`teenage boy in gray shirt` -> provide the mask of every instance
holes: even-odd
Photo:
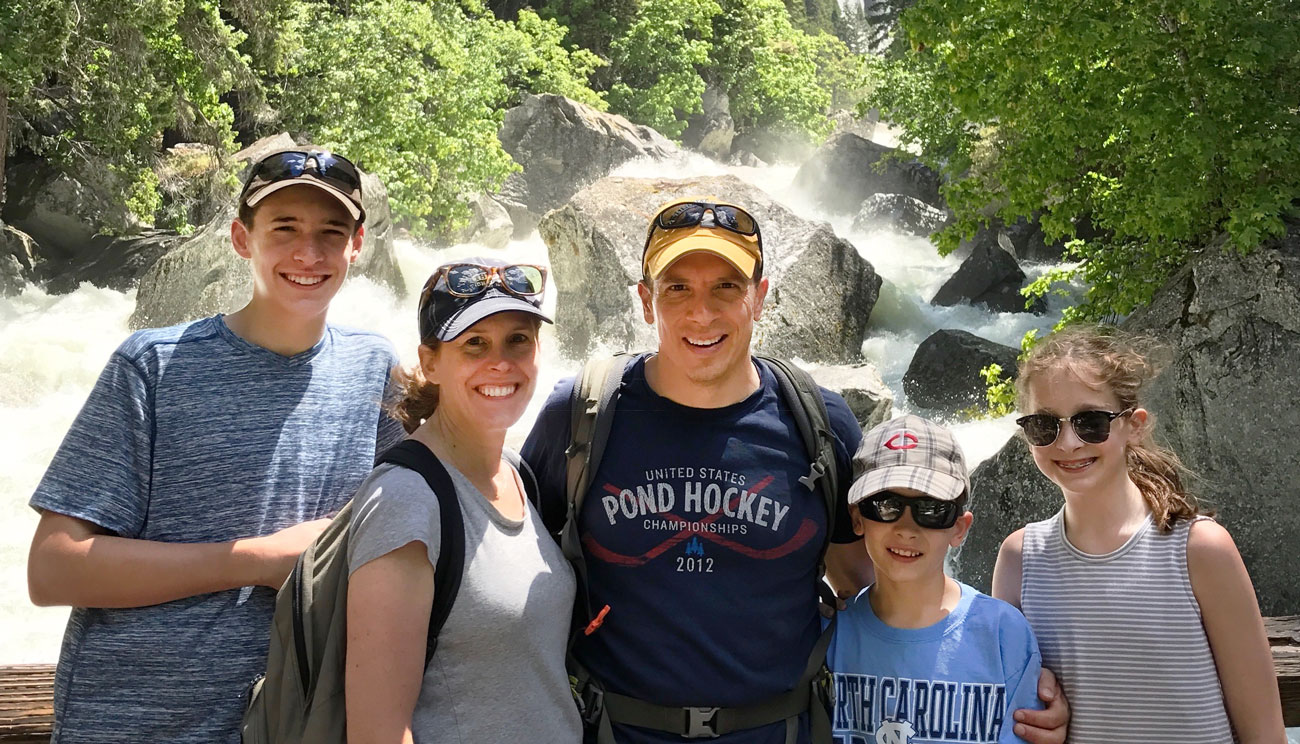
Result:
[[[56,675],[54,742],[238,742],[244,691],[265,664],[274,596],[300,554],[370,470],[377,449],[401,438],[402,430],[380,407],[396,358],[387,340],[376,334],[326,325],[326,311],[361,249],[364,219],[360,175],[353,164],[336,154],[310,149],[272,154],[251,168],[230,233],[235,251],[250,263],[253,299],[237,313],[132,334],[113,354],[29,503],[41,513],[29,560],[29,592],[36,605],[72,605]]]

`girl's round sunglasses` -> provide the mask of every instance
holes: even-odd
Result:
[[[1075,434],[1081,441],[1091,444],[1100,444],[1108,439],[1114,419],[1130,414],[1134,409],[1130,408],[1119,412],[1111,412],[1099,410],[1080,411],[1067,418],[1058,417],[1047,414],[1035,414],[1024,416],[1016,420],[1016,424],[1021,427],[1028,442],[1034,446],[1048,446],[1056,441],[1060,433],[1062,423],[1068,421]]]

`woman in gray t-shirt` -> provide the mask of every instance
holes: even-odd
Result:
[[[396,412],[413,438],[426,445],[448,469],[456,493],[434,495],[420,474],[389,464],[375,469],[358,492],[350,538],[346,699],[349,742],[529,742],[575,744],[581,739],[580,722],[569,689],[564,658],[575,588],[573,572],[527,498],[518,473],[502,456],[506,430],[524,413],[536,380],[540,320],[544,269],[494,260],[472,259],[439,267],[426,284],[420,300],[420,364],[411,372]],[[428,668],[424,664],[429,618],[436,587],[432,578],[440,549],[439,502],[456,497],[462,511],[465,531],[465,566],[461,585]]]

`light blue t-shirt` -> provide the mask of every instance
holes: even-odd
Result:
[[[957,606],[944,620],[923,629],[900,629],[885,624],[874,614],[865,588],[840,614],[828,654],[828,664],[834,673],[836,699],[832,724],[837,744],[937,744],[941,742],[995,742],[1023,744],[1023,740],[1013,734],[1012,712],[1021,708],[1042,709],[1036,692],[1041,663],[1037,642],[1027,621],[1014,607],[961,584],[962,596]]]
[[[172,327],[136,332],[115,351],[31,499],[31,506],[91,521],[123,537],[170,542],[217,542],[268,534],[292,524],[325,516],[342,506],[371,469],[377,448],[401,439],[401,427],[380,409],[396,358],[389,343],[378,334],[330,326],[314,348],[288,358],[241,339],[218,316]],[[264,669],[275,591],[246,587],[141,608],[119,609],[74,608],[67,626],[56,677],[54,743],[238,742],[246,687]]]

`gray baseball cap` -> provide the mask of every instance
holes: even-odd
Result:
[[[914,489],[939,500],[954,501],[970,493],[970,482],[962,451],[952,434],[947,428],[915,415],[905,415],[878,425],[866,433],[853,459],[854,482],[849,490],[848,503],[853,504],[880,492],[900,488]]]

